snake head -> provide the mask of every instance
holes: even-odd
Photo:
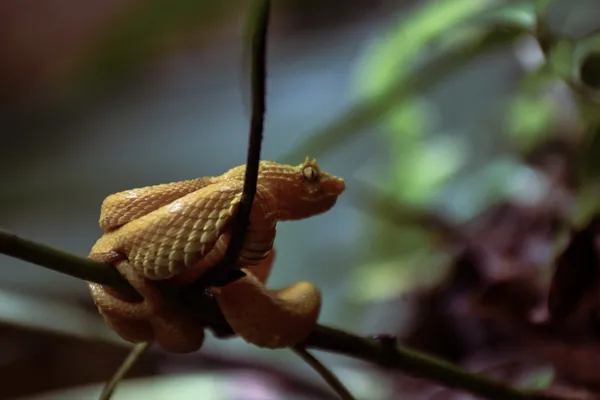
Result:
[[[345,189],[345,183],[343,179],[324,172],[319,167],[316,160],[307,157],[304,163],[296,166],[279,164],[270,162],[262,162],[259,176],[259,184],[272,194],[275,201],[277,220],[298,220],[326,212],[334,206],[338,197]]]

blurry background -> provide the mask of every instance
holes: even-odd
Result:
[[[359,334],[392,333],[414,346],[515,384],[548,387],[561,369],[557,362],[561,347],[541,344],[531,351],[530,325],[544,309],[553,256],[566,245],[565,225],[587,221],[595,209],[598,143],[595,139],[600,68],[600,9],[594,1],[513,1],[471,0],[421,1],[349,0],[343,1],[275,0],[270,31],[267,113],[263,158],[296,164],[311,154],[325,170],[347,179],[347,190],[333,211],[310,220],[280,224],[277,239],[278,257],[270,285],[277,287],[300,279],[314,281],[325,294],[321,322]],[[250,101],[248,50],[244,28],[250,0],[94,1],[49,0],[44,2],[5,0],[0,5],[0,172],[0,226],[25,237],[84,256],[101,233],[97,223],[101,201],[109,194],[126,189],[220,173],[245,161]],[[100,319],[82,282],[8,257],[0,257],[0,398],[96,398],[101,386],[123,359],[129,347],[113,335]],[[164,397],[226,399],[334,398],[316,375],[289,351],[257,350],[239,340],[216,341],[211,336],[200,353],[182,357],[150,352],[118,390],[115,399]],[[319,355],[360,399],[466,397],[340,357]]]

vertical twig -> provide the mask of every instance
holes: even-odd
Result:
[[[270,10],[270,0],[261,0],[250,17],[252,51],[251,62],[252,112],[249,134],[247,157],[243,191],[238,210],[233,221],[231,232],[231,238],[224,256],[213,268],[191,285],[198,289],[205,288],[209,286],[223,286],[244,275],[237,267],[237,259],[242,248],[256,191],[261,153],[266,105],[266,82],[267,38]]]
[[[243,245],[257,186],[266,105],[266,68],[267,36],[270,8],[270,0],[261,0],[256,10],[250,17],[250,23],[252,27],[252,80],[252,115],[250,125],[246,167],[243,191],[238,211],[233,222],[231,238],[224,256],[210,271],[191,285],[195,288],[203,289],[210,285],[224,285],[240,277],[241,271],[236,272],[236,262]],[[147,342],[135,346],[129,355],[108,383],[101,395],[100,400],[108,400],[119,382],[149,346]]]

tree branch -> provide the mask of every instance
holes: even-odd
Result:
[[[401,371],[413,377],[427,379],[447,387],[468,392],[488,399],[523,400],[558,400],[563,398],[532,391],[514,389],[504,384],[470,372],[453,364],[417,351],[383,341],[361,337],[333,328],[321,325],[317,325],[313,331],[305,341],[306,347],[337,353],[367,361],[386,369]]]
[[[306,347],[341,354],[372,363],[386,369],[401,371],[411,376],[427,379],[445,386],[464,391],[489,399],[522,400],[559,400],[564,398],[529,391],[514,389],[506,385],[472,373],[450,363],[406,348],[388,344],[384,342],[358,336],[334,328],[318,325],[302,345]],[[30,241],[9,233],[0,231],[0,253],[33,263],[78,278],[107,285],[115,288],[126,287],[124,278],[117,274],[111,265],[83,258]],[[202,318],[208,328],[221,332],[223,327],[230,328],[210,296],[204,296],[201,301],[191,305]],[[68,268],[62,267],[68,264]]]
[[[120,275],[117,271],[108,264],[99,263],[89,259],[78,257],[72,254],[29,240],[20,237],[7,231],[0,229],[0,253],[41,266],[48,269],[80,279],[107,285],[119,291],[134,295],[138,295],[137,291],[124,279]]]
[[[130,351],[130,352],[124,361],[104,387],[98,400],[109,400],[111,397],[118,384],[144,354],[150,346],[149,342],[135,344]]]
[[[233,221],[231,238],[224,256],[213,268],[193,283],[191,285],[197,290],[205,289],[209,286],[223,286],[244,276],[243,272],[237,268],[237,261],[242,248],[256,191],[263,135],[264,121],[266,110],[266,74],[267,38],[270,8],[270,0],[264,0],[259,2],[255,12],[251,13],[250,22],[252,37],[251,81],[252,85],[252,114],[249,135],[246,166],[243,191],[238,210]]]
[[[355,400],[354,396],[347,389],[336,376],[315,357],[311,353],[307,351],[305,347],[301,345],[297,345],[292,348],[292,350],[317,372],[339,396],[343,400]]]

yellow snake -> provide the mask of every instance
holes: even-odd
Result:
[[[237,210],[242,192],[245,168],[242,164],[217,177],[207,177],[125,191],[108,196],[101,206],[100,226],[105,232],[90,251],[90,258],[112,263],[143,297],[145,301],[136,303],[101,285],[88,283],[92,297],[108,324],[124,339],[134,343],[155,340],[168,352],[188,352],[197,350],[203,342],[203,329],[185,306],[165,298],[153,281],[168,280],[175,284],[186,284],[198,278],[222,258],[229,242],[231,221]],[[325,212],[334,206],[338,197],[345,189],[344,181],[320,170],[315,160],[308,159],[297,167],[268,161],[260,162],[257,190],[243,247],[238,262],[248,276],[221,288],[211,288],[225,317],[235,332],[245,340],[258,346],[272,348],[291,346],[308,336],[318,317],[321,301],[319,290],[310,282],[298,282],[277,292],[264,288],[275,256],[273,246],[278,221],[302,219]]]

